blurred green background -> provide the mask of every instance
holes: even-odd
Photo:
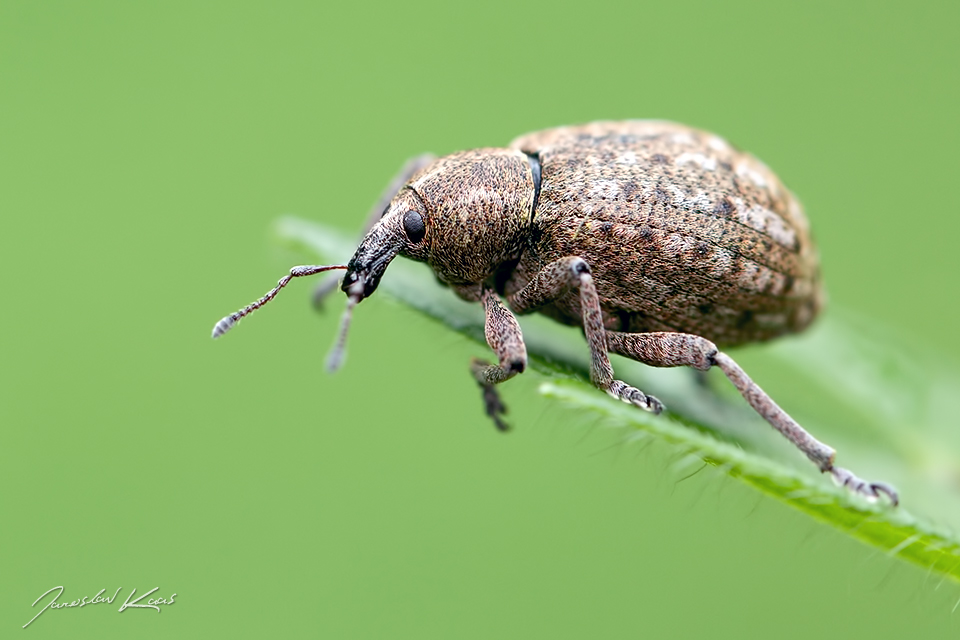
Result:
[[[374,296],[357,310],[347,366],[333,378],[322,370],[339,314],[317,315],[308,307],[310,284],[296,281],[273,306],[221,341],[209,340],[213,322],[264,292],[298,257],[270,237],[273,220],[290,213],[354,229],[402,161],[415,154],[500,145],[529,130],[605,118],[663,117],[715,131],[765,160],[804,201],[819,241],[831,302],[915,335],[951,360],[960,357],[957,248],[960,220],[954,199],[960,145],[957,4],[799,3],[454,3],[18,2],[0,2],[0,255],[4,305],[0,343],[0,550],[0,636],[52,637],[580,638],[585,637],[946,637],[960,630],[960,588],[847,538],[729,479],[703,473],[680,483],[666,445],[632,450],[537,395],[535,373],[504,388],[516,432],[501,437],[485,419],[466,362],[486,350],[389,301]],[[105,589],[178,595],[174,606],[116,614],[117,604],[47,612],[23,632],[35,597],[64,584],[63,602]],[[760,348],[739,353],[747,369],[788,409],[806,402]]]

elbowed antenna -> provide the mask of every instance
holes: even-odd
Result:
[[[261,298],[242,309],[220,320],[214,327],[212,333],[212,338],[217,338],[227,332],[241,319],[264,305],[275,297],[283,287],[287,285],[292,278],[312,275],[331,270],[347,270],[347,265],[332,265],[326,266],[305,265],[293,267],[290,273],[279,280],[277,285]],[[352,306],[348,304],[348,309]]]

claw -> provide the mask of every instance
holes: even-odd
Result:
[[[497,392],[493,385],[485,384],[480,383],[486,414],[493,420],[497,429],[502,432],[506,432],[510,430],[510,426],[502,420],[501,416],[507,414],[507,408],[502,402]]]
[[[657,399],[656,397],[647,395],[646,397],[647,403],[645,409],[651,412],[655,415],[659,415],[665,408],[662,402]]]
[[[606,390],[609,395],[626,403],[633,405],[657,415],[663,411],[664,405],[655,397],[645,394],[641,391],[618,380],[614,380],[610,387]]]
[[[876,501],[880,499],[881,494],[885,495],[894,507],[898,506],[899,502],[899,497],[897,492],[891,485],[881,482],[869,483],[861,479],[848,470],[838,467],[834,467],[828,470],[832,475],[835,482],[840,486],[844,487],[853,492],[861,495],[872,501]]]
[[[895,508],[899,503],[898,493],[895,488],[888,484],[880,482],[876,483],[870,483],[870,489],[872,490],[873,494],[879,497],[879,493],[885,494]]]

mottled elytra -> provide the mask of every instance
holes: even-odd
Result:
[[[260,300],[218,322],[212,336],[217,337],[275,296],[290,279],[333,269],[346,269],[341,287],[348,299],[339,337],[327,362],[331,371],[340,366],[352,307],[373,293],[391,260],[399,254],[428,264],[439,279],[464,300],[482,303],[486,314],[485,335],[499,363],[473,360],[469,369],[482,390],[485,410],[500,430],[507,430],[496,385],[524,371],[528,357],[516,314],[539,312],[563,323],[582,327],[591,353],[591,381],[615,398],[658,414],[664,406],[655,398],[615,378],[607,353],[616,353],[656,367],[689,366],[702,371],[718,366],[755,410],[838,483],[873,500],[883,495],[897,505],[897,492],[887,484],[866,482],[834,463],[835,451],[811,436],[754,383],[732,359],[717,348],[770,339],[808,326],[822,306],[818,259],[800,203],[764,164],[713,134],[664,121],[624,121],[555,128],[520,136],[507,148],[486,148],[454,153],[444,157],[421,156],[407,163],[374,209],[356,253],[347,265],[296,267]],[[334,289],[329,281],[317,289],[318,300]]]

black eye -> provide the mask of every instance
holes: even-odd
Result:
[[[413,210],[409,210],[404,214],[403,221],[404,230],[409,240],[414,243],[420,242],[425,237],[425,227],[423,219],[419,212]]]

